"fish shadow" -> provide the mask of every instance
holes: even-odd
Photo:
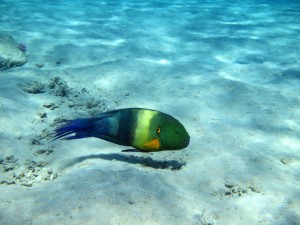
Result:
[[[186,165],[186,164],[187,163],[176,160],[155,160],[148,156],[148,157],[141,156],[127,155],[116,153],[113,153],[109,154],[101,154],[84,156],[78,157],[71,161],[66,164],[63,169],[65,169],[79,163],[89,159],[100,159],[112,161],[118,161],[125,162],[131,164],[139,164],[145,167],[150,167],[156,169],[180,170],[182,167]],[[131,151],[127,151],[125,152],[129,152]]]

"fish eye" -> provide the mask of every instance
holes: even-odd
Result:
[[[157,129],[157,134],[160,134],[161,130],[161,128],[159,126]]]

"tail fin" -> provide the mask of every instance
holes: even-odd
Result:
[[[81,119],[69,120],[65,121],[62,125],[55,129],[55,133],[54,138],[53,140],[60,139],[62,138],[66,140],[77,139],[83,138],[90,137],[90,135],[93,131],[94,127],[94,123],[92,119],[90,119],[84,118],[86,119]],[[71,134],[76,134],[72,136],[67,136]]]

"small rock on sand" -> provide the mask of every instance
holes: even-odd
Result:
[[[21,66],[25,64],[26,62],[26,56],[24,52],[18,47],[18,45],[13,38],[9,35],[0,33],[0,71],[14,67]]]

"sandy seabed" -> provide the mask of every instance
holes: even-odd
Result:
[[[143,2],[125,1],[121,3],[108,1],[67,1],[57,3],[29,1],[4,1],[0,5],[1,30],[26,45],[28,62],[24,66],[0,72],[0,224],[211,224],[268,224],[273,225],[300,224],[300,106],[300,63],[299,59],[300,7],[299,3],[257,3],[251,0],[240,3],[220,1],[216,2],[152,1]],[[185,125],[191,137],[191,144],[185,150],[154,153],[122,152],[128,148],[93,138],[69,141],[52,141],[53,129],[61,120],[92,116],[103,111],[130,107],[139,107],[155,109],[171,114]]]

